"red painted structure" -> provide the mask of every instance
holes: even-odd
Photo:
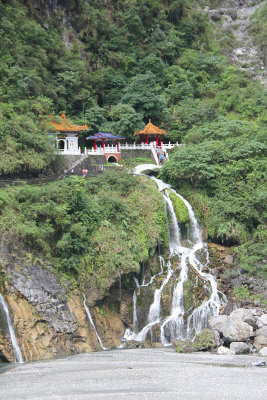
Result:
[[[152,141],[156,141],[156,147],[161,147],[162,143],[162,138],[161,140],[162,135],[166,135],[166,131],[159,128],[151,123],[151,121],[149,118],[149,122],[143,129],[139,131],[134,133],[135,136],[139,136],[140,138],[140,144],[144,143],[149,144],[149,140]]]

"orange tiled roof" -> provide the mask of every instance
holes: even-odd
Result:
[[[149,123],[144,127],[144,129],[134,133],[135,137],[137,135],[145,134],[143,135],[156,135],[154,134],[161,135],[165,135],[166,133],[166,131],[159,128],[151,123],[151,119],[149,119]]]
[[[88,126],[87,125],[77,126],[70,123],[67,119],[64,113],[62,113],[60,117],[61,122],[55,122],[57,121],[53,120],[53,116],[49,116],[51,125],[52,125],[54,130],[62,132],[62,131],[67,132],[74,132],[86,130],[88,129]]]

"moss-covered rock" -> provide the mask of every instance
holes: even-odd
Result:
[[[214,349],[218,347],[219,345],[219,338],[217,334],[213,331],[208,329],[204,329],[199,335],[197,335],[194,341],[188,340],[185,341],[177,340],[174,341],[173,344],[175,346],[176,352],[181,353],[188,353],[200,351],[209,351]]]
[[[189,219],[188,210],[185,204],[181,198],[177,196],[169,189],[167,189],[169,194],[169,196],[173,204],[175,213],[179,222],[182,223],[189,223]]]

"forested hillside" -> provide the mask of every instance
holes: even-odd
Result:
[[[0,1],[0,34],[1,38],[0,63],[1,162],[0,174],[12,174],[30,170],[41,170],[51,161],[50,142],[44,133],[43,115],[65,111],[75,121],[87,123],[92,133],[101,128],[131,137],[133,132],[142,126],[149,118],[169,131],[171,138],[180,140],[187,128],[197,121],[213,118],[218,108],[218,86],[222,80],[236,79],[238,88],[244,79],[237,71],[226,72],[226,77],[222,78],[227,63],[213,39],[212,29],[207,16],[202,14],[197,1],[157,1],[153,0],[129,1],[58,1],[51,3],[39,1]],[[190,115],[193,108],[195,117]],[[260,97],[263,92],[258,88]],[[228,98],[227,89],[224,97]]]
[[[170,161],[163,169],[162,176],[189,197],[199,212],[210,239],[229,245],[242,245],[241,262],[246,270],[266,272],[264,257],[266,237],[266,190],[265,169],[266,165],[267,99],[266,92],[259,82],[251,79],[248,73],[228,63],[214,37],[213,27],[203,9],[206,3],[194,0],[84,1],[56,1],[52,4],[41,1],[2,1],[0,3],[0,33],[1,37],[0,60],[0,174],[5,175],[19,175],[26,172],[42,171],[51,161],[51,139],[47,135],[48,126],[44,123],[46,114],[65,112],[75,122],[88,124],[91,134],[98,130],[104,130],[124,135],[128,138],[150,118],[161,127],[167,130],[169,139],[187,144],[175,151]],[[262,42],[262,49],[266,48],[265,7],[256,12],[254,33],[256,43]]]

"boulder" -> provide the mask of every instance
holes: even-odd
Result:
[[[235,303],[227,303],[223,310],[223,314],[226,315],[230,315],[233,310],[237,307]]]
[[[263,347],[259,352],[260,355],[263,356],[267,357],[267,347]]]
[[[220,346],[217,351],[217,354],[222,355],[231,355],[236,354],[233,351],[226,347],[222,346]]]
[[[230,318],[239,320],[244,322],[253,327],[256,327],[256,322],[257,320],[250,309],[239,308],[234,310],[233,310],[230,315]]]
[[[223,260],[224,263],[231,265],[233,262],[233,256],[228,254]]]
[[[259,351],[263,348],[267,346],[267,337],[262,335],[258,335],[260,336],[256,336],[256,338],[254,340],[253,344],[255,348]]]
[[[200,351],[208,351],[214,349],[218,347],[220,343],[220,339],[219,334],[217,331],[213,331],[209,329],[205,329],[199,334],[198,334],[193,342],[190,340],[183,341],[179,340],[174,340],[172,344],[173,344],[177,352],[182,353],[188,353]]]
[[[214,316],[209,318],[208,323],[208,327],[213,330],[217,330],[218,332],[222,334],[223,332],[223,330],[226,325],[228,317],[227,315],[221,315],[217,316]]]
[[[256,330],[256,336],[261,336],[259,335],[266,336],[267,338],[267,326],[265,325],[260,328]]]
[[[257,319],[257,327],[260,328],[264,326],[265,325],[267,325],[267,314],[263,314],[262,316]]]
[[[221,20],[222,16],[222,15],[220,11],[213,11],[213,12],[210,16],[211,19],[216,22]]]
[[[242,342],[232,342],[230,345],[230,350],[231,350],[236,354],[244,354],[249,353],[250,349],[250,348],[246,343]]]
[[[227,320],[227,322],[223,329],[222,334],[225,339],[230,342],[242,342],[248,339],[253,336],[254,336],[253,328],[248,323],[244,322],[237,318],[232,318],[230,314]]]
[[[233,11],[230,13],[232,20],[236,20],[237,18],[237,12],[235,11]]]

